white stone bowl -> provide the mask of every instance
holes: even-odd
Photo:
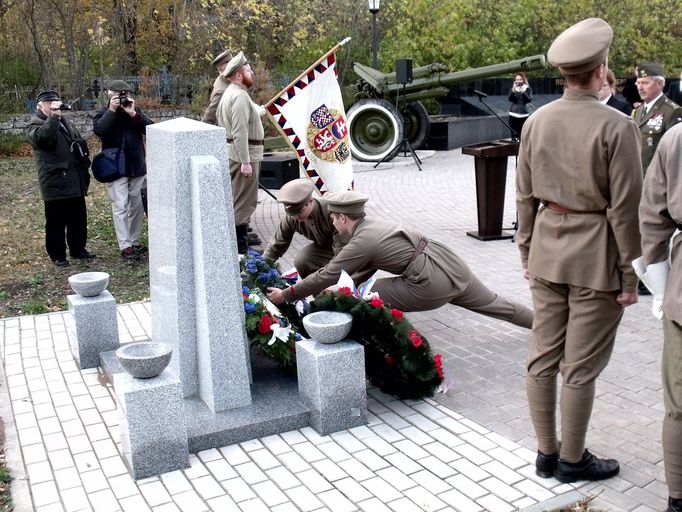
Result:
[[[70,276],[68,279],[69,284],[75,293],[84,297],[93,297],[102,293],[106,288],[108,284],[110,276],[107,272],[85,272]]]
[[[167,344],[158,342],[147,341],[145,342],[137,342],[125,344],[116,350],[116,356],[124,370],[132,376],[141,379],[151,378],[159,375],[166,368],[170,361],[172,353],[172,346]]]
[[[303,324],[311,339],[327,344],[336,343],[344,339],[348,334],[352,326],[353,317],[348,313],[329,311],[319,311],[303,317]]]

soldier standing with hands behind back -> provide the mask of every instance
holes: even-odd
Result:
[[[248,226],[251,216],[257,207],[260,164],[263,158],[264,129],[260,117],[260,108],[251,100],[247,89],[252,86],[254,74],[244,55],[241,51],[227,63],[224,75],[231,83],[223,94],[217,113],[218,124],[225,128],[228,146],[229,167],[231,182],[238,251],[241,254],[245,254],[248,248]]]
[[[537,110],[526,123],[520,147],[517,172],[518,243],[525,274],[529,280],[534,306],[534,315],[526,383],[530,413],[538,443],[536,474],[546,478],[554,476],[561,482],[608,479],[620,472],[617,460],[596,458],[584,447],[594,399],[596,379],[609,362],[624,307],[637,303],[637,278],[631,263],[641,253],[637,212],[642,188],[642,173],[639,155],[639,133],[632,119],[599,102],[598,93],[605,81],[609,48],[613,35],[611,27],[600,18],[588,18],[567,29],[554,40],[547,54],[550,63],[558,68],[567,81],[563,97]],[[563,376],[560,407],[561,421],[561,445],[559,450],[556,427],[557,373]]]
[[[70,264],[66,257],[65,234],[71,258],[86,260],[96,257],[85,249],[87,238],[87,214],[85,200],[89,186],[90,178],[88,170],[90,164],[87,145],[74,126],[62,117],[62,103],[58,94],[54,91],[44,91],[39,94],[37,110],[25,129],[26,136],[31,144],[38,169],[38,176],[45,214],[45,239],[46,251],[56,267],[65,267]]]

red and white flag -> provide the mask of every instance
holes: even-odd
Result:
[[[346,42],[349,38],[337,45],[305,71],[287,87],[265,105],[268,114],[295,151],[302,167],[321,193],[328,191],[336,192],[348,190],[352,187],[353,177],[349,140],[349,129],[337,76],[335,50]]]

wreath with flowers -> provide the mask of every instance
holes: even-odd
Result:
[[[293,370],[295,366],[295,343],[306,333],[300,320],[304,313],[323,310],[345,312],[353,316],[352,327],[348,337],[362,344],[365,349],[365,366],[367,378],[384,392],[403,399],[430,396],[444,383],[444,373],[441,354],[433,354],[427,341],[412,325],[401,310],[387,308],[377,295],[366,301],[350,288],[343,287],[335,291],[326,291],[317,295],[310,304],[300,301],[296,306],[288,304],[277,307],[270,303],[264,295],[268,287],[285,287],[288,283],[281,275],[276,264],[254,251],[249,251],[242,261],[243,293],[247,334],[251,342],[286,369]]]

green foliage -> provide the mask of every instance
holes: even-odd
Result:
[[[20,134],[16,134],[6,131],[0,130],[0,155],[12,155],[17,153],[26,143],[26,137]],[[2,110],[0,107],[0,112]]]
[[[42,301],[38,299],[30,299],[20,305],[20,315],[34,315],[41,314],[45,313],[49,311],[48,306]]]

